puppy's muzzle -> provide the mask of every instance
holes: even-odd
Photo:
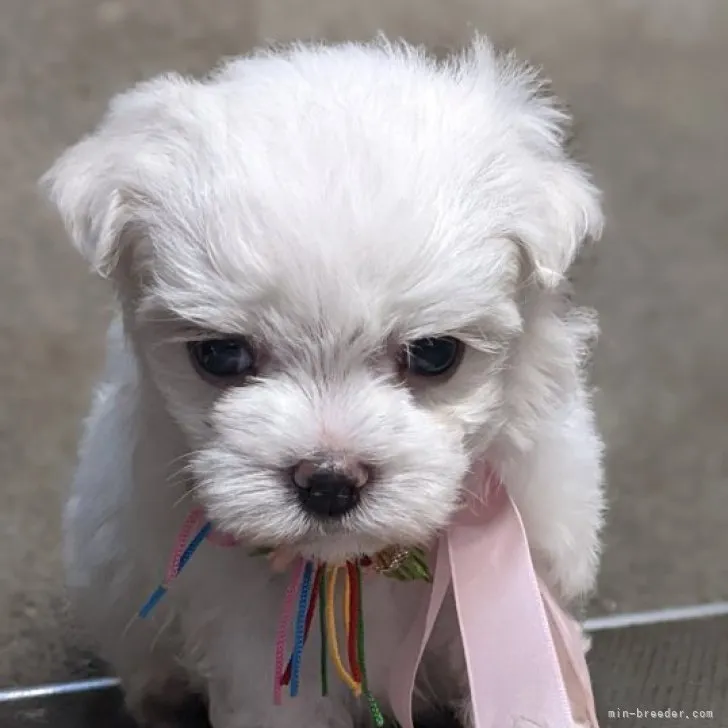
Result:
[[[292,480],[298,497],[303,509],[315,516],[327,518],[338,518],[355,508],[359,504],[362,488],[370,481],[371,471],[365,466],[356,462],[329,460],[303,460],[292,470]]]

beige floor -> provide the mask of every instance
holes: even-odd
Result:
[[[90,0],[3,0],[0,10],[0,495],[0,684],[62,679],[79,666],[74,637],[64,616],[58,548],[58,511],[74,458],[74,444],[98,362],[108,300],[102,287],[89,279],[64,240],[54,216],[37,201],[33,182],[61,148],[92,126],[109,95],[146,76],[166,69],[204,71],[221,56],[243,51],[261,40],[309,36],[367,38],[378,28],[441,48],[461,42],[475,26],[545,66],[578,117],[583,151],[606,190],[610,230],[598,253],[583,262],[579,274],[579,295],[601,309],[604,333],[596,361],[599,412],[609,443],[612,512],[601,589],[593,611],[629,610],[728,598],[728,501],[728,336],[724,334],[728,307],[728,205],[728,4],[723,0],[431,0],[133,0],[101,2]]]

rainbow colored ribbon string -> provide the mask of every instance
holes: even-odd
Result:
[[[362,603],[362,569],[360,563],[350,561],[341,567],[301,561],[293,571],[280,622],[276,651],[274,698],[276,705],[281,703],[282,687],[288,687],[290,696],[294,698],[298,694],[302,653],[312,627],[314,614],[318,604],[321,651],[320,662],[321,693],[325,696],[328,690],[328,665],[330,659],[340,677],[356,697],[365,697],[374,725],[381,728],[385,725],[385,720],[375,699],[368,690],[365,663],[364,643],[365,639]],[[343,570],[345,574],[342,609],[346,642],[346,666],[339,647],[336,614],[337,578]],[[286,637],[293,631],[293,650],[284,670],[282,658]],[[296,614],[294,619],[290,596],[298,591]]]
[[[362,602],[362,566],[372,566],[372,560],[365,558],[348,562],[344,565],[330,565],[299,559],[292,570],[280,619],[276,643],[274,674],[274,703],[281,704],[283,687],[288,687],[291,698],[298,696],[303,651],[311,630],[315,611],[318,604],[321,649],[320,662],[321,693],[324,697],[328,691],[328,665],[330,659],[343,682],[350,688],[355,696],[365,698],[374,724],[378,728],[385,727],[385,720],[377,702],[368,689],[365,662],[365,635]],[[167,592],[172,581],[177,578],[204,541],[213,537],[212,523],[206,521],[190,539],[202,516],[200,510],[196,508],[186,519],[181,529],[163,581],[153,592],[138,612],[139,618],[147,618]],[[336,611],[337,580],[343,570],[345,574],[342,606],[348,668],[344,664],[338,642]],[[426,568],[418,554],[415,565],[410,565],[401,573],[399,563],[390,575],[396,578],[429,578]],[[292,655],[283,669],[285,648],[292,631]],[[221,545],[233,545],[228,541],[214,540]]]

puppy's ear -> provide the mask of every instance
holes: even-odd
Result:
[[[531,223],[526,223],[522,228],[519,241],[527,257],[538,284],[548,288],[556,287],[562,281],[582,246],[587,240],[597,240],[601,235],[603,223],[600,194],[580,167],[567,159],[563,158],[546,161],[539,171],[538,213]]]
[[[164,125],[172,110],[181,106],[177,102],[190,86],[186,79],[170,74],[143,83],[113,99],[102,122],[94,132],[64,152],[40,181],[41,188],[59,210],[71,240],[96,272],[105,278],[112,275],[131,237],[125,233],[138,216],[139,208],[157,196],[159,189],[163,187],[164,174],[169,172],[169,151],[165,144]]]
[[[549,83],[536,68],[521,62],[512,54],[500,54],[485,37],[477,35],[465,57],[467,66],[474,69],[482,88],[486,88],[500,110],[509,114],[511,130],[529,159],[529,167],[523,171],[530,189],[522,210],[515,222],[517,239],[527,257],[536,279],[543,286],[550,288],[559,285],[585,240],[600,238],[603,224],[600,195],[583,169],[569,158],[565,148],[571,125],[570,116],[549,91]]]
[[[114,151],[110,146],[103,129],[98,133],[83,140],[67,150],[41,179],[40,185],[58,209],[73,243],[96,272],[106,278],[112,273],[120,257],[124,227],[129,221],[128,212],[125,207],[123,190],[120,186]]]

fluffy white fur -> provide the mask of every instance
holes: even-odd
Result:
[[[523,514],[539,570],[566,603],[593,588],[603,510],[601,448],[582,374],[583,358],[596,324],[590,314],[570,308],[564,289],[565,274],[584,240],[599,236],[602,222],[598,195],[585,173],[564,151],[566,119],[533,72],[479,38],[466,51],[443,64],[404,44],[297,46],[234,60],[203,82],[166,74],[116,97],[98,130],[66,152],[43,179],[78,249],[116,288],[120,309],[108,341],[108,364],[89,418],[66,516],[66,559],[79,613],[124,682],[130,706],[143,718],[150,696],[173,701],[175,684],[205,692],[214,728],[352,728],[363,720],[362,709],[334,679],[329,698],[318,697],[316,659],[304,664],[302,696],[276,709],[271,703],[273,636],[286,580],[241,549],[202,548],[151,620],[124,628],[161,576],[180,523],[197,500],[221,528],[250,544],[289,544],[307,554],[332,559],[397,543],[422,543],[447,524],[459,502],[461,481],[475,458],[485,454],[502,475]],[[281,472],[313,452],[331,450],[377,465],[378,480],[367,489],[364,507],[336,526],[317,525],[304,517]],[[368,663],[373,691],[386,706],[387,667],[422,589],[381,578],[367,583]],[[245,386],[220,389],[202,381],[190,363],[184,342],[214,333],[245,334],[264,352],[259,376]],[[464,671],[450,604],[430,644],[418,689],[417,710],[436,704],[467,705]],[[465,358],[453,378],[441,384],[411,386],[397,378],[391,352],[413,339],[449,334],[467,343]]]

